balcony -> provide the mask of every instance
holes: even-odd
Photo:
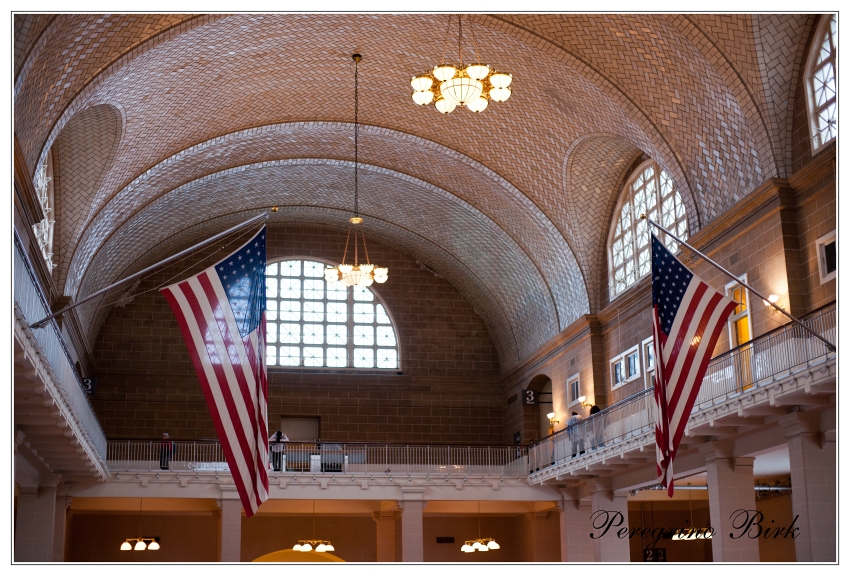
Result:
[[[360,475],[383,474],[402,474],[407,475],[527,477],[527,451],[525,447],[513,446],[450,446],[378,444],[306,443],[286,442],[281,445],[279,466],[275,460],[275,452],[270,451],[270,470],[290,473],[335,473]],[[174,450],[169,460],[161,459],[161,441],[110,440],[107,445],[107,465],[111,473],[160,471],[165,466],[172,472],[230,472],[219,442],[174,442]]]
[[[48,303],[35,278],[33,270],[16,234],[15,240],[14,295],[14,352],[15,366],[14,397],[15,401],[14,420],[20,450],[25,450],[54,472],[61,472],[66,479],[79,475],[88,478],[109,476],[104,462],[107,444],[105,436],[92,408],[55,321],[35,330],[29,328],[30,324],[50,314]]]
[[[691,435],[699,427],[713,428],[718,417],[746,417],[748,411],[810,402],[817,391],[820,395],[834,393],[835,365],[836,353],[828,351],[825,345],[795,324],[789,323],[713,359],[708,367],[690,418],[686,435]],[[632,450],[649,451],[654,456],[655,406],[652,387],[611,406],[567,429],[561,430],[529,447],[529,481],[541,482],[597,464],[604,464],[606,460]],[[831,342],[835,342],[836,328],[836,307],[832,304],[813,313],[804,319],[808,327]]]

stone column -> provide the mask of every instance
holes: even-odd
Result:
[[[592,530],[590,520],[592,512],[590,499],[576,500],[565,498],[559,506],[561,557],[561,562],[592,562],[594,558],[594,551],[593,540],[588,536]]]
[[[396,562],[396,557],[395,522],[398,515],[398,511],[382,511],[373,513],[373,518],[376,522],[377,538],[377,562]]]
[[[241,562],[241,501],[236,490],[235,486],[221,485],[222,497],[219,503],[221,511],[221,527],[220,538],[221,562]]]
[[[753,473],[753,457],[732,457],[732,443],[720,442],[711,442],[701,446],[700,450],[706,458],[707,481],[709,497],[710,522],[714,532],[711,541],[714,562],[760,562],[758,538],[751,538],[755,531],[747,532],[748,518],[753,518],[756,513],[755,495]]]
[[[63,488],[58,490],[55,505],[54,532],[54,537],[52,557],[52,562],[63,562],[65,553],[65,541],[67,517],[67,511],[71,503],[71,498],[66,496],[67,484]]]
[[[783,416],[779,423],[784,427],[789,451],[792,489],[792,513],[796,518],[791,536],[796,535],[794,541],[797,562],[836,562],[836,451],[834,426],[828,432],[821,432],[821,415],[816,413],[796,412]]]
[[[53,562],[56,511],[57,485],[59,480],[57,475],[48,474],[41,476],[39,487],[20,487],[18,496],[15,529],[14,562]]]
[[[401,519],[402,525],[402,562],[424,562],[423,511],[426,503],[422,498],[425,487],[402,487],[404,500],[397,502],[402,511]]]
[[[630,562],[629,537],[620,538],[616,532],[623,528],[628,528],[628,517],[627,492],[612,491],[610,480],[595,479],[591,487],[591,517],[595,519],[589,523],[593,534],[598,538],[590,538],[590,530],[588,534],[593,551],[593,562]],[[604,532],[604,528],[597,528],[605,518],[605,525],[610,523],[610,527],[604,536],[598,537]]]

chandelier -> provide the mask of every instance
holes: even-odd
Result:
[[[366,246],[364,233],[360,230],[360,236],[366,261],[365,265],[359,262],[358,241],[358,231],[356,226],[362,223],[363,219],[359,214],[358,165],[358,144],[359,124],[358,120],[359,102],[358,64],[362,58],[360,54],[354,54],[352,58],[355,64],[355,112],[354,131],[355,153],[354,180],[354,215],[348,220],[352,225],[349,229],[341,265],[327,267],[324,272],[325,281],[331,284],[339,282],[346,286],[358,285],[363,286],[370,286],[373,282],[382,283],[386,282],[388,274],[388,269],[374,265],[370,262]],[[352,230],[354,234],[354,264],[345,263]]]
[[[330,541],[311,538],[312,539],[298,540],[297,544],[293,546],[293,550],[297,551],[306,552],[314,551],[320,553],[336,551]],[[312,503],[313,512],[312,517],[312,530],[313,538],[315,535],[315,499]]]
[[[128,551],[132,550],[137,551],[141,551],[148,550],[155,551],[160,549],[159,537],[144,537],[140,536],[136,538],[128,538],[121,544],[120,549],[122,551]],[[142,504],[143,500],[140,497],[139,533],[141,535],[142,517]]]
[[[479,537],[472,540],[466,540],[464,544],[461,548],[461,552],[469,553],[477,551],[484,552],[491,550],[497,550],[501,548],[494,538],[481,538],[480,535],[480,501],[478,501],[478,531]]]
[[[487,108],[489,99],[498,102],[506,101],[511,95],[510,85],[512,81],[512,75],[494,70],[487,64],[475,63],[464,66],[462,50],[462,20],[458,14],[458,65],[445,64],[445,54],[451,22],[451,15],[449,18],[441,63],[430,71],[412,78],[411,83],[413,90],[412,98],[417,105],[428,105],[433,101],[436,109],[443,114],[451,113],[457,106],[464,106],[473,112],[481,112]],[[473,46],[476,60],[480,63],[473,31]]]

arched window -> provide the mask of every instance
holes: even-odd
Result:
[[[610,298],[614,298],[651,270],[649,224],[638,217],[644,212],[657,223],[684,239],[688,239],[688,227],[684,203],[671,177],[653,161],[647,161],[640,166],[627,182],[615,214],[615,218],[609,238]],[[657,235],[673,253],[678,250],[678,244],[666,235],[656,231]]]
[[[806,69],[806,94],[812,147],[814,153],[837,136],[836,110],[836,78],[835,55],[837,51],[837,30],[836,15],[829,17],[822,17],[815,34]]]
[[[376,292],[369,287],[355,286],[350,290],[341,284],[329,285],[324,279],[325,262],[296,259],[269,264],[266,271],[267,295],[267,366],[298,366],[335,368],[398,369],[399,363],[396,331],[385,306]]]

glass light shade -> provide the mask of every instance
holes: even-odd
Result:
[[[363,274],[365,275],[361,278],[359,285],[364,286],[368,286],[372,285],[373,281],[374,281],[371,275],[367,275]]]
[[[455,108],[457,104],[444,98],[436,100],[435,105],[436,109],[441,113],[446,114],[451,113]]]
[[[494,540],[492,540],[487,544],[487,548],[492,550],[496,550],[500,549],[500,545]]]
[[[353,285],[359,284],[364,273],[360,270],[359,266],[355,266],[347,275],[351,281]]]
[[[512,80],[512,75],[504,73],[496,73],[491,75],[489,79],[491,84],[494,88],[507,88],[511,84]]]
[[[350,273],[353,268],[353,265],[344,264],[340,264],[338,268],[340,269],[338,270],[344,274]]]
[[[467,553],[474,552],[474,548],[468,544],[464,544],[461,549],[461,551]]]
[[[146,549],[146,545],[143,540],[138,540],[133,549],[137,551],[145,550]]]
[[[511,95],[511,90],[508,88],[492,88],[489,93],[490,99],[491,99],[497,102],[502,102],[507,100]]]
[[[414,92],[412,95],[414,102],[419,105],[425,105],[429,104],[433,101],[434,95],[433,91],[427,90],[428,91]]]
[[[348,286],[352,286],[354,283],[351,278],[350,275],[344,275],[340,282],[345,286],[348,287]]]
[[[483,90],[483,84],[478,80],[473,79],[466,76],[460,76],[443,82],[440,86],[441,93],[445,99],[455,102],[460,105],[465,105],[471,100],[480,96]]]
[[[476,541],[472,544],[473,551],[474,550],[479,550],[481,546],[480,542]]]
[[[362,264],[361,263],[360,268],[363,272],[368,273],[372,271],[375,267],[374,265],[370,264]]]
[[[154,540],[154,541],[151,542],[148,547],[148,550],[158,550],[161,548],[160,547],[159,543]]]
[[[321,543],[316,547],[315,551],[321,553],[326,552],[326,546],[322,543]]]
[[[470,77],[479,80],[483,80],[490,73],[490,69],[488,65],[484,64],[470,64],[465,70],[466,74]]]
[[[312,546],[310,543],[306,543],[301,546],[301,551],[304,552],[308,552],[313,550]]]
[[[488,547],[485,545],[481,544],[479,547],[478,551],[482,552],[489,551]]]
[[[547,418],[550,420],[552,420],[554,418],[555,414],[554,412],[551,412],[547,414]]]
[[[413,90],[418,92],[423,91],[429,90],[432,85],[433,80],[427,76],[420,76],[412,78],[411,83]]]
[[[327,552],[331,552],[335,551],[335,549],[331,543],[327,543],[325,548]]]
[[[481,112],[488,107],[488,100],[480,96],[469,101],[466,106],[470,111],[475,112]]]
[[[302,551],[302,549],[301,545],[297,543],[298,544],[294,545],[292,549],[295,551]]]
[[[454,66],[448,65],[442,65],[436,66],[433,70],[433,74],[437,80],[442,82],[450,79],[456,74],[457,70]]]
[[[324,277],[327,282],[331,283],[335,283],[339,281],[339,271],[335,268],[327,268],[324,273]]]
[[[120,549],[122,551],[127,551],[132,550],[132,546],[129,542],[125,541],[125,542],[121,544]]]

